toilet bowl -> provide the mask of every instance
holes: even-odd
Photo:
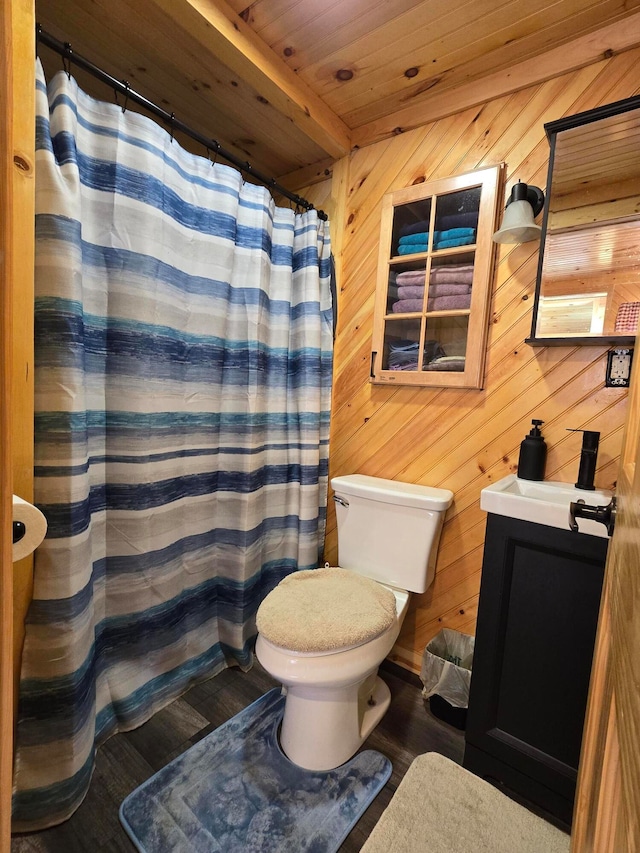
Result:
[[[316,770],[332,769],[344,763],[354,754],[382,718],[390,702],[390,690],[377,674],[379,665],[393,648],[408,606],[409,592],[389,589],[395,600],[395,612],[391,624],[375,637],[356,645],[328,651],[303,652],[282,648],[269,641],[264,633],[259,633],[256,645],[256,656],[267,672],[282,683],[286,691],[285,711],[280,732],[280,743],[285,755],[301,767]]]
[[[354,755],[385,713],[391,700],[389,688],[377,674],[379,665],[393,649],[408,608],[410,591],[423,592],[432,581],[436,552],[445,513],[454,495],[448,490],[406,484],[360,475],[332,478],[338,523],[338,554],[340,566],[293,573],[285,578],[264,600],[257,613],[258,635],[255,654],[265,670],[282,684],[286,697],[279,744],[289,759],[305,769],[328,770],[338,766]]]

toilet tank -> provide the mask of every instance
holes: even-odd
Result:
[[[433,581],[438,544],[445,514],[453,499],[453,494],[450,490],[400,482],[357,474],[332,477],[338,532],[338,564],[343,568],[351,570],[377,581],[413,592],[423,593]]]

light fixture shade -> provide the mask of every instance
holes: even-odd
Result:
[[[544,195],[539,188],[519,182],[512,189],[511,195],[507,204],[501,227],[493,235],[494,242],[501,243],[520,243],[532,241],[540,238],[542,228],[534,222],[534,218],[542,209],[544,202]]]
[[[493,240],[498,243],[521,243],[539,239],[542,228],[534,222],[533,210],[528,201],[517,201],[509,204],[505,211],[501,227],[493,236]]]

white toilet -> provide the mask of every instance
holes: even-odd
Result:
[[[378,667],[394,646],[407,610],[410,592],[424,593],[433,580],[437,550],[445,513],[454,498],[451,491],[355,474],[331,479],[337,516],[339,567],[293,572],[268,594],[258,609],[256,655],[265,670],[282,683],[287,693],[280,735],[281,747],[289,759],[299,766],[314,770],[330,770],[346,762],[357,750],[382,718],[390,702],[390,690],[377,675]]]

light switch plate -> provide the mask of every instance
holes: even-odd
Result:
[[[633,357],[633,349],[625,348],[617,348],[608,352],[607,357],[607,367],[605,383],[606,387],[629,387],[630,381],[631,366]]]

